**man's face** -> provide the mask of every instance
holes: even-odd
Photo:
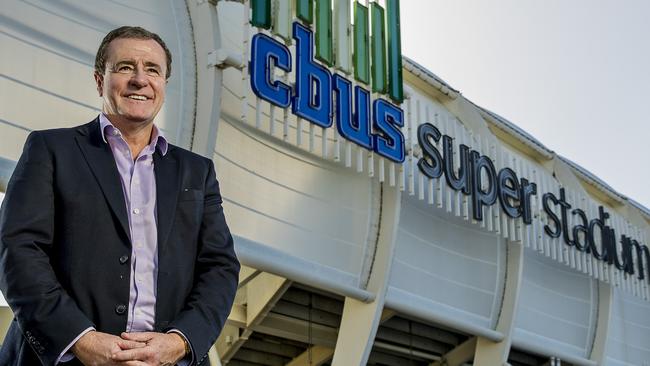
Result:
[[[159,111],[164,101],[166,81],[166,56],[164,50],[156,41],[128,38],[121,38],[111,41],[108,47],[106,59],[106,68],[103,76],[95,73],[95,78],[99,94],[103,99],[103,110],[112,122],[133,123],[148,123],[152,121]]]

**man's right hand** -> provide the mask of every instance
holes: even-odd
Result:
[[[110,357],[115,353],[124,350],[145,347],[146,343],[123,339],[117,336],[95,331],[90,331],[82,336],[72,347],[72,351],[79,361],[85,365],[101,366],[106,365],[118,365]]]

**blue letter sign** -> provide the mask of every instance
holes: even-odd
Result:
[[[252,38],[252,48],[250,66],[249,66],[251,77],[251,86],[255,94],[277,106],[285,108],[290,105],[291,88],[287,85],[279,81],[274,81],[270,79],[273,74],[270,60],[274,61],[275,66],[287,72],[291,71],[291,56],[289,50],[283,45],[263,34],[259,33]]]
[[[329,72],[326,68],[315,63],[313,56],[313,33],[308,29],[296,21],[293,25],[293,36],[296,40],[297,57],[296,82],[296,93],[293,104],[293,113],[315,124],[325,128],[330,127],[332,123],[331,114],[331,106],[332,102],[331,91],[331,77]]]
[[[254,93],[259,97],[279,107],[286,108],[291,105],[293,114],[325,129],[332,125],[332,113],[334,94],[336,97],[336,127],[342,137],[397,163],[401,163],[405,160],[404,139],[400,129],[404,124],[402,110],[384,99],[376,99],[373,103],[371,116],[371,99],[369,91],[358,85],[354,87],[354,96],[352,91],[352,82],[340,74],[331,75],[329,69],[319,64],[314,58],[314,38],[312,30],[295,21],[293,25],[293,37],[296,41],[296,53],[295,86],[293,90],[289,85],[273,79],[273,68],[277,67],[288,73],[292,71],[290,50],[278,41],[260,32],[253,37],[250,66],[251,86]],[[354,112],[352,109],[354,97]]]

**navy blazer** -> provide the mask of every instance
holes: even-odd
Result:
[[[109,145],[102,140],[99,121],[95,120],[80,127],[31,132],[8,186],[0,214],[0,288],[15,315],[0,352],[0,365],[53,365],[64,348],[82,331],[91,326],[102,332],[118,335],[126,329],[129,296],[131,244],[125,202],[117,168]],[[153,154],[157,196],[158,274],[156,298],[155,332],[175,328],[183,332],[191,343],[197,365],[207,361],[207,352],[218,336],[230,311],[237,286],[239,266],[233,247],[233,240],[225,221],[219,187],[211,160],[170,144],[164,157],[158,150]]]

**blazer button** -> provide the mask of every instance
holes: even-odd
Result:
[[[120,304],[115,307],[115,312],[119,315],[121,315],[125,313],[127,309],[127,306],[123,304]]]
[[[119,258],[119,260],[120,264],[124,264],[129,260],[129,256],[128,255],[124,255]]]

